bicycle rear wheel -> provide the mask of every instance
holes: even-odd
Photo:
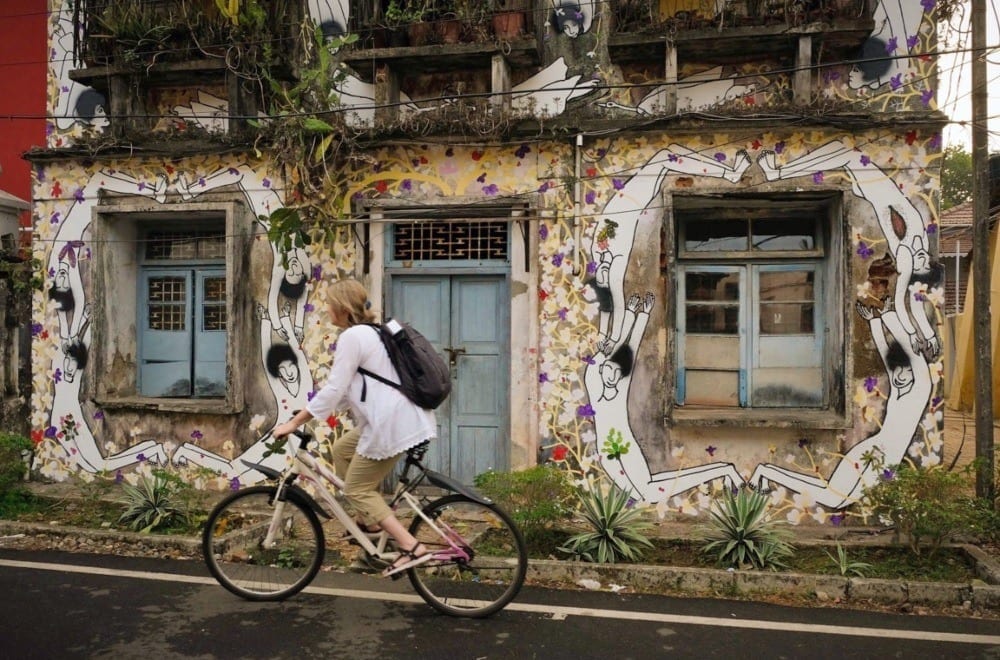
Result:
[[[323,562],[325,547],[324,533],[317,515],[306,503],[291,493],[285,502],[276,502],[277,486],[253,486],[232,494],[219,503],[209,515],[203,533],[203,555],[210,572],[226,589],[243,598],[255,601],[283,600],[302,590],[315,576]],[[264,548],[265,537],[276,513],[276,505],[281,505],[279,528],[271,547]]]
[[[433,560],[408,570],[408,576],[414,588],[425,601],[439,611],[452,616],[478,618],[488,616],[500,610],[515,598],[524,582],[527,568],[527,552],[521,533],[506,513],[494,506],[480,503],[456,493],[432,502],[423,511],[448,538],[469,555],[469,559]],[[410,531],[430,552],[447,553],[452,547],[438,532],[418,516],[410,526]]]

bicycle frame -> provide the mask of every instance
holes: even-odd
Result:
[[[376,545],[360,528],[332,493],[344,490],[344,482],[328,466],[321,462],[306,449],[309,440],[295,433],[300,441],[293,452],[291,465],[278,476],[278,493],[273,516],[264,543],[264,547],[273,547],[280,530],[284,505],[288,491],[296,477],[314,485],[322,501],[337,520],[341,522],[353,538],[367,553],[381,559],[390,536],[382,530]],[[432,553],[435,560],[461,563],[472,559],[465,548],[469,546],[459,533],[449,526],[444,529],[423,513],[420,502],[409,490],[407,483],[401,480],[391,504],[394,511],[403,502],[447,543],[447,547]],[[427,470],[420,463],[416,462],[425,476],[431,477],[431,481],[450,490],[456,490],[452,484]],[[329,517],[329,513],[312,498],[310,494],[299,488],[300,492],[314,509]]]

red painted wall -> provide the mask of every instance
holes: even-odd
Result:
[[[46,125],[47,53],[48,0],[1,0],[0,5],[0,169],[0,189],[27,201],[31,201],[31,167],[20,156],[31,147],[44,146]],[[24,212],[21,225],[30,227],[30,213]]]

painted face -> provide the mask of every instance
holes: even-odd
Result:
[[[90,124],[95,128],[103,129],[109,125],[109,121],[107,117],[106,112],[103,106],[99,105],[95,109],[93,119],[91,119]]]
[[[581,32],[581,24],[575,20],[564,20],[562,27],[564,34],[571,38],[576,38]]]
[[[305,275],[301,261],[297,257],[293,256],[288,258],[288,265],[285,272],[285,279],[291,284],[297,284],[301,282]]]
[[[931,258],[929,253],[924,248],[918,248],[913,254],[913,272],[923,274],[930,272],[931,268]]]
[[[607,361],[600,366],[600,372],[603,384],[609,388],[616,388],[621,379],[621,369],[615,362]]]
[[[864,75],[859,66],[853,65],[848,75],[848,84],[851,89],[858,89],[864,86]]]
[[[594,277],[597,284],[603,287],[610,287],[610,273],[611,265],[609,262],[602,260],[597,266]]]
[[[278,371],[280,379],[286,384],[297,384],[299,379],[299,373],[297,365],[290,360],[284,360],[278,366]]]
[[[57,290],[64,291],[68,291],[70,288],[70,282],[68,266],[61,262],[55,276],[54,286]]]
[[[77,360],[69,355],[65,355],[63,362],[63,380],[70,383],[74,381],[78,366]]]
[[[904,396],[912,389],[914,382],[914,376],[912,368],[908,366],[900,366],[893,369],[891,375],[892,384],[896,389],[900,397]]]

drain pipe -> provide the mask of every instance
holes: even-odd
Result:
[[[582,247],[581,191],[582,187],[581,177],[582,175],[582,158],[583,134],[576,135],[575,150],[574,204],[573,230],[574,228],[574,246],[575,254],[573,264],[573,272],[574,276],[580,275],[581,272],[585,272],[585,268],[581,269],[580,262]]]

